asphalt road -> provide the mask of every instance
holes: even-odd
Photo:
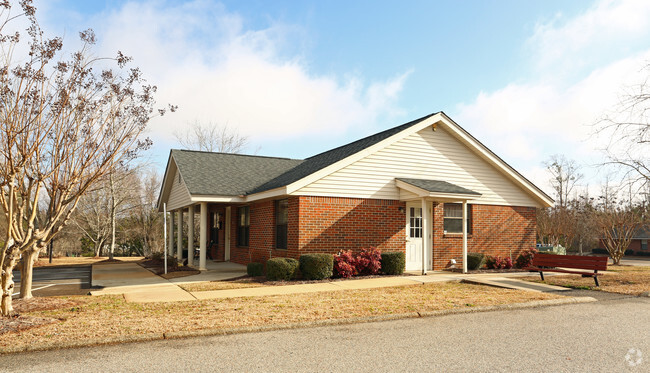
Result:
[[[302,371],[315,372],[467,372],[517,372],[521,371],[570,372],[650,372],[650,298],[604,296],[602,300],[592,303],[518,310],[455,315],[374,323],[175,340],[13,355],[0,357],[0,370],[8,372],[75,372],[98,371],[125,372],[213,372],[217,371],[272,372]]]
[[[34,267],[32,287],[32,292],[34,296],[71,295],[87,294],[90,288],[91,274],[91,265],[86,265],[82,266],[68,266],[46,267]],[[14,274],[15,289],[14,296],[18,296],[20,289],[20,271],[15,269]]]

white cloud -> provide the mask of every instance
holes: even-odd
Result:
[[[619,58],[621,53],[630,53],[630,49],[640,45],[647,45],[647,41],[650,36],[650,3],[646,0],[602,0],[586,11],[576,17],[568,19],[561,14],[549,21],[541,22],[536,25],[534,34],[528,40],[528,46],[533,62],[543,74],[550,72],[555,75],[563,73],[571,74],[576,73],[583,67],[593,67],[595,63],[611,62]]]
[[[492,92],[481,92],[474,101],[458,105],[456,118],[474,134],[523,173],[546,190],[548,185],[541,163],[553,154],[563,154],[581,164],[586,177],[584,182],[593,185],[601,181],[606,172],[597,166],[603,159],[603,150],[611,139],[606,136],[596,136],[594,125],[604,114],[616,107],[625,88],[647,79],[647,72],[642,69],[650,59],[650,45],[646,42],[639,52],[622,55],[599,61],[591,68],[586,68],[583,58],[593,57],[593,52],[608,43],[624,43],[632,35],[650,35],[650,3],[603,1],[586,12],[560,26],[553,22],[538,27],[528,46],[538,51],[542,62],[534,68],[541,69],[524,83],[512,83]],[[575,73],[564,75],[568,70]]]
[[[179,106],[179,112],[151,121],[151,135],[158,143],[162,151],[172,145],[171,134],[177,129],[195,120],[216,122],[237,128],[242,134],[251,136],[252,141],[257,144],[269,140],[319,134],[342,133],[356,126],[364,126],[375,121],[379,115],[390,115],[400,111],[395,103],[409,72],[381,81],[367,82],[358,76],[330,76],[314,74],[306,61],[293,51],[301,42],[303,31],[293,26],[274,23],[263,29],[245,28],[246,20],[237,14],[231,13],[223,6],[210,0],[198,0],[180,4],[162,1],[128,2],[116,10],[98,15],[89,21],[96,30],[99,42],[99,54],[112,55],[118,50],[134,57],[134,64],[140,67],[150,82],[160,87],[156,98],[159,103],[172,103]]]

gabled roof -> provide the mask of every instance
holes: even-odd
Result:
[[[300,164],[284,173],[252,190],[250,194],[257,193],[281,187],[288,185],[327,167],[346,158],[370,147],[388,138],[437,114],[437,112],[423,117],[353,142],[319,154],[308,158]]]
[[[468,195],[479,196],[482,194],[459,186],[445,181],[422,179],[400,178],[395,179],[406,183],[414,186],[429,192],[438,193],[444,193],[455,194]]]
[[[217,153],[172,149],[170,155],[176,164],[189,191],[192,195],[207,195],[238,196],[247,194],[253,188],[262,184],[295,167],[303,162],[302,160],[283,158],[256,156],[224,153]]]
[[[308,158],[304,160],[181,150],[172,150],[163,182],[159,203],[168,195],[170,189],[167,180],[171,167],[176,164],[192,196],[241,196],[241,202],[289,194],[298,189],[352,163],[428,126],[432,126],[434,131],[439,124],[448,130],[450,134],[498,170],[533,197],[542,206],[551,206],[554,200],[519,173],[442,112],[437,112]],[[452,194],[458,196],[476,196],[481,194],[443,181],[414,179],[407,182],[405,178],[401,182],[413,185],[426,191],[430,189],[441,189],[428,192]],[[442,192],[445,188],[457,192]]]

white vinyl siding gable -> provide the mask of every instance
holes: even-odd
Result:
[[[167,210],[169,211],[177,209],[183,207],[185,207],[191,204],[191,197],[188,189],[181,175],[179,183],[179,178],[178,169],[174,167],[174,171],[171,176],[170,181],[172,183],[170,192],[167,204]]]
[[[537,207],[541,206],[529,194],[482,158],[454,137],[447,130],[439,127],[435,132],[429,126],[423,129],[318,180],[292,193],[296,195],[331,196],[384,199],[407,199],[410,193],[399,190],[395,185],[394,178],[407,178],[428,179],[446,181],[482,194],[483,195],[471,203]]]

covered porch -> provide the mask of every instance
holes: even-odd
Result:
[[[180,264],[187,259],[187,265],[204,271],[216,268],[211,262],[229,262],[231,257],[232,239],[232,214],[235,207],[229,204],[205,202],[199,202],[181,208],[177,208],[169,211],[169,216],[167,220],[167,254],[176,257]]]
[[[462,205],[460,220],[462,228],[462,257],[463,273],[467,273],[468,221],[468,211],[467,206],[469,201],[479,198],[481,194],[465,188],[443,181],[423,179],[395,178],[395,182],[400,191],[400,200],[406,202],[406,271],[420,271],[424,275],[433,268],[434,252],[433,234],[434,224],[433,203],[456,203]]]

